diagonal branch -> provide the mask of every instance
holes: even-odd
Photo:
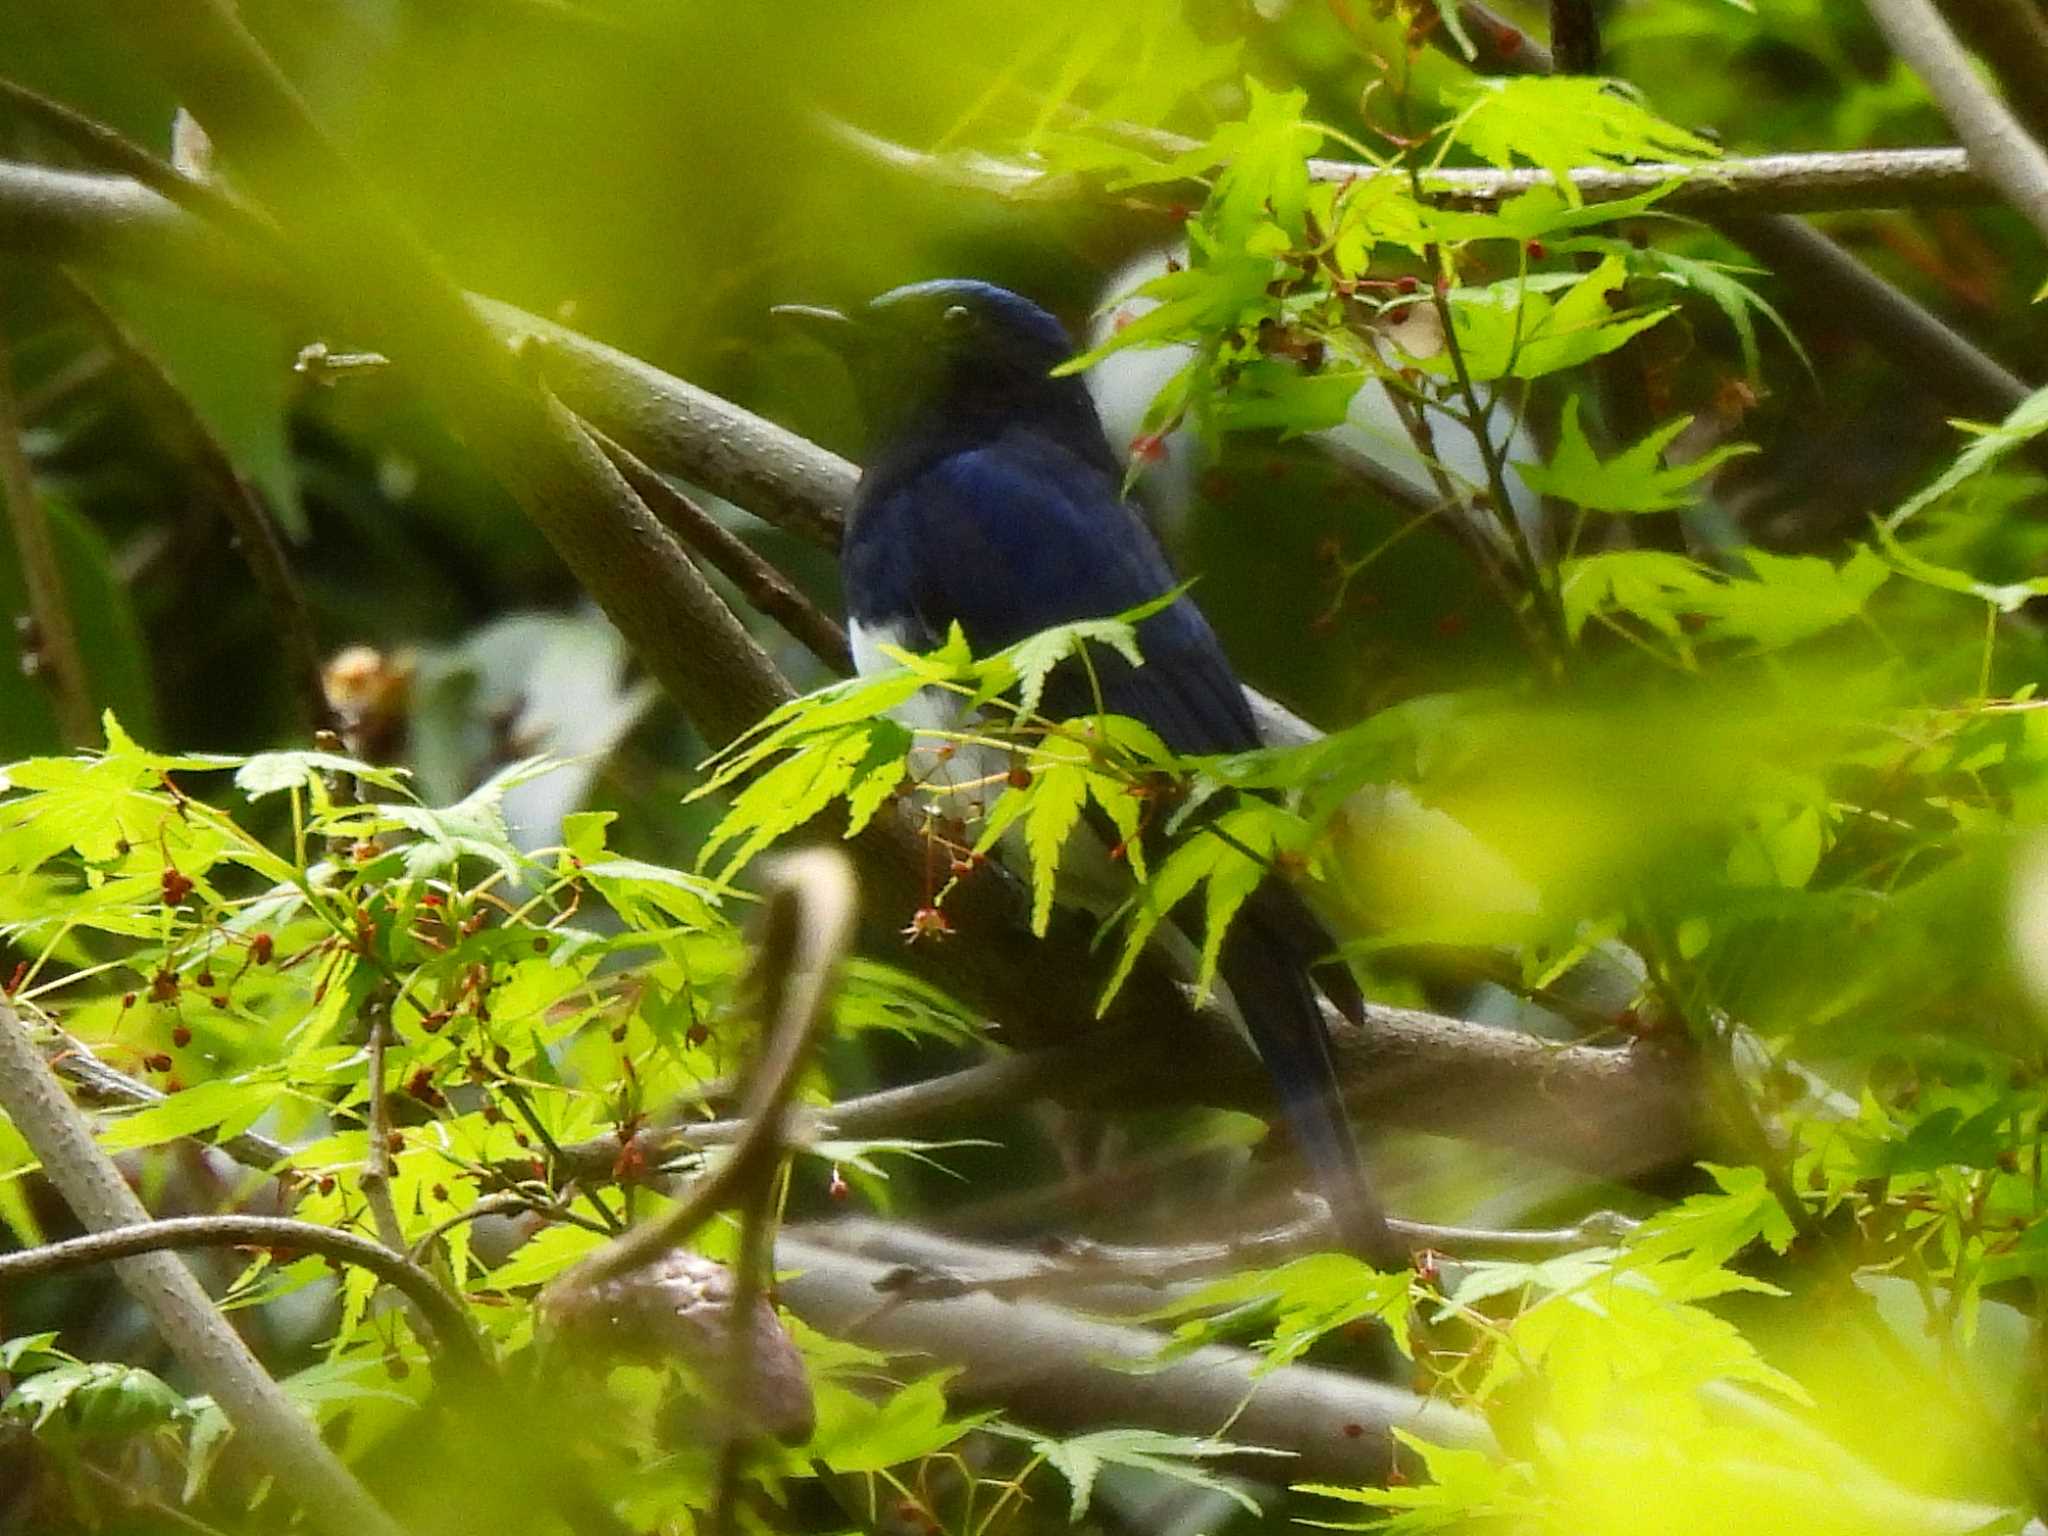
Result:
[[[1987,178],[2048,239],[2048,151],[2034,141],[1978,74],[1976,64],[1951,32],[1930,0],[1866,0],[1868,8],[1894,49],[1916,73]]]
[[[402,1536],[402,1532],[325,1445],[314,1428],[221,1315],[189,1269],[169,1254],[151,1251],[117,1261],[116,1272],[181,1363],[218,1405],[313,1525],[336,1536]],[[94,1137],[90,1125],[63,1094],[13,1008],[0,1000],[0,1106],[40,1160],[44,1173],[90,1232],[148,1224],[151,1216]]]
[[[23,424],[17,407],[9,348],[0,337],[0,502],[4,504],[27,599],[30,628],[19,637],[23,671],[47,676],[50,697],[61,738],[71,747],[85,747],[98,740],[97,719],[73,611],[45,508],[37,490],[23,440]]]

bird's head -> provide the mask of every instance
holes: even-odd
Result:
[[[880,436],[886,436],[905,420],[933,406],[957,413],[989,412],[1011,416],[1049,408],[1064,413],[1087,399],[1079,379],[1052,376],[1052,370],[1078,350],[1063,325],[1045,309],[1006,288],[977,280],[941,279],[900,286],[849,312],[798,305],[778,306],[774,313],[795,321],[846,361]]]

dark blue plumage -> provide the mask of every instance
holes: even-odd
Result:
[[[873,637],[927,649],[957,622],[977,654],[1005,646],[1058,623],[1116,615],[1161,597],[1178,583],[1155,539],[1121,494],[1121,470],[1080,379],[1049,376],[1074,348],[1061,325],[1033,303],[989,284],[945,280],[896,290],[875,301],[860,318],[856,365],[878,425],[878,440],[845,532],[841,571],[858,654],[873,655]],[[1343,1109],[1309,969],[1330,943],[1291,887],[1272,879],[1248,902],[1225,943],[1219,969],[1276,1084],[1284,1114],[1355,1249],[1382,1263],[1401,1257],[1367,1183]],[[1099,650],[1091,655],[1107,709],[1145,721],[1177,753],[1233,752],[1259,745],[1253,718],[1221,645],[1195,604],[1185,595],[1137,626],[1143,667]],[[1050,714],[1082,714],[1092,708],[1090,684],[1078,667],[1056,671],[1044,706]],[[1325,972],[1325,985],[1339,1006],[1355,1014],[1360,999],[1347,974]]]

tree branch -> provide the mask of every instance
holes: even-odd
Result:
[[[2048,239],[2048,152],[2035,142],[1979,76],[1976,65],[1951,32],[1930,0],[1866,0],[1867,8],[1895,50],[1916,73],[1987,179]]]
[[[1620,1048],[1556,1043],[1440,1015],[1368,1003],[1364,1028],[1326,1010],[1347,1102],[1370,1124],[1476,1137],[1620,1177],[1681,1161],[1702,1146],[1693,1070],[1685,1053],[1645,1044]],[[1173,1107],[1195,1103],[1244,1108],[1265,1106],[1271,1094],[1262,1070],[1232,1034],[1187,1026],[1163,1040],[1153,1029],[1091,1035],[1086,1043],[1005,1056],[926,1081],[864,1095],[811,1112],[800,1135],[856,1139],[904,1132],[916,1126],[1046,1098],[1098,1108]],[[632,1140],[647,1167],[657,1167],[680,1152],[726,1145],[747,1134],[750,1122],[744,1118],[643,1130]],[[563,1146],[565,1173],[587,1181],[613,1178],[624,1146],[614,1133]]]
[[[166,1253],[148,1252],[116,1261],[116,1272],[179,1360],[240,1432],[313,1525],[336,1536],[403,1536],[401,1532],[321,1440],[314,1427],[263,1368],[182,1262]],[[89,1232],[143,1226],[151,1217],[105,1152],[95,1142],[89,1124],[64,1096],[12,1007],[0,1000],[0,1106],[35,1153],[47,1177]]]
[[[1970,47],[1992,68],[2014,112],[2038,143],[2048,143],[2048,14],[2036,0],[1944,0],[1943,9]]]
[[[48,1058],[49,1069],[75,1086],[80,1096],[92,1104],[145,1109],[164,1103],[168,1097],[161,1090],[131,1077],[99,1059],[88,1045],[62,1030],[49,1030],[57,1045]],[[212,1143],[234,1161],[257,1172],[276,1173],[296,1156],[294,1148],[255,1132],[244,1132]]]
[[[61,739],[72,748],[87,747],[99,739],[98,722],[72,609],[46,511],[39,496],[23,441],[23,425],[17,408],[10,355],[4,337],[0,335],[0,501],[4,501],[28,603],[28,628],[18,638],[22,667],[46,681]]]
[[[1873,347],[1961,413],[2001,420],[2030,394],[2028,386],[1904,292],[1885,281],[1827,237],[1784,212],[1731,208],[1708,212],[1715,228],[1759,259],[1783,281],[1818,298]],[[1472,67],[1482,73],[1549,75],[1556,67],[1549,51],[1477,0],[1460,0],[1459,11],[1480,52]],[[1455,59],[1463,60],[1453,41],[1438,27],[1430,40]]]
[[[1140,1328],[1087,1319],[1038,1301],[1007,1301],[979,1293],[923,1301],[888,1294],[892,1266],[837,1251],[787,1231],[776,1243],[776,1268],[796,1272],[777,1286],[783,1303],[812,1327],[874,1347],[963,1367],[951,1391],[964,1402],[1001,1403],[1017,1420],[1056,1432],[1134,1423],[1199,1436],[1224,1434],[1241,1443],[1291,1451],[1283,1473],[1288,1480],[1379,1481],[1391,1466],[1391,1428],[1398,1427],[1441,1445],[1492,1449],[1491,1435],[1475,1416],[1377,1382],[1319,1367],[1294,1365],[1262,1373],[1259,1356],[1223,1346],[1208,1345],[1159,1370],[1134,1373],[1111,1369],[1102,1362],[1151,1359],[1163,1339]],[[1270,1479],[1276,1471],[1269,1458],[1256,1458],[1232,1469]]]
[[[169,1218],[113,1227],[32,1249],[0,1255],[0,1287],[67,1270],[168,1251],[244,1246],[301,1251],[365,1269],[409,1299],[425,1318],[446,1358],[475,1367],[485,1359],[463,1304],[424,1269],[380,1243],[351,1232],[294,1219],[230,1214]]]
[[[854,671],[845,629],[818,610],[791,581],[697,503],[659,475],[630,450],[594,427],[587,428],[641,499],[672,533],[726,576],[755,609],[773,619],[827,667],[842,676]]]

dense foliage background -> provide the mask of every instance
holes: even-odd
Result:
[[[2042,1081],[2048,1078],[2048,714],[2043,714],[2048,163],[1987,156],[1972,110],[2010,111],[2040,140],[2048,35],[2023,0],[1639,4],[1481,7],[1266,0],[731,6],[627,0],[104,0],[0,8],[0,595],[21,664],[0,670],[0,1033],[47,1059],[152,1217],[205,1216],[180,1242],[254,1361],[209,1365],[72,1235],[127,1220],[28,1073],[1,1053],[0,1518],[24,1529],[359,1529],[357,1481],[408,1530],[1210,1531],[1303,1520],[1410,1530],[2022,1530],[2048,1491]],[[858,380],[769,312],[944,274],[1001,281],[1062,314],[1143,503],[1251,685],[1303,717],[1243,758],[1178,761],[1129,723],[1038,719],[1037,686],[1075,647],[1132,643],[1115,620],[978,658],[958,642],[886,679],[844,683],[832,551],[866,435]],[[1268,869],[1307,885],[1374,1005],[1367,1029],[1336,1028],[1340,1070],[1417,1263],[1390,1275],[1328,1250],[1253,1066],[1145,943],[1177,903],[1208,947]],[[949,827],[885,711],[923,685],[1014,702],[987,727],[1017,765],[991,825]],[[1056,903],[1066,834],[1092,806],[1149,892],[1099,931]],[[266,1426],[230,1387],[268,1373],[351,1471]],[[859,940],[834,939],[835,866],[773,859],[819,843],[845,849],[860,892]],[[1982,63],[1945,76],[1915,46],[1951,23]],[[674,1251],[646,1269],[607,1245],[644,1222]],[[982,856],[1016,823],[1028,868],[1015,880]]]

